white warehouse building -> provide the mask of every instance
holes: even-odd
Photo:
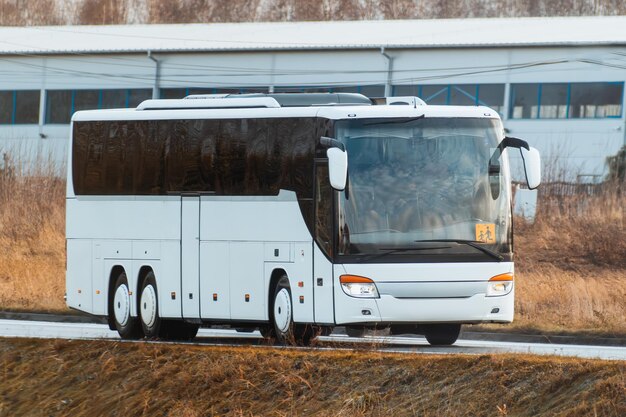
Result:
[[[147,98],[181,98],[194,93],[281,92],[359,92],[371,97],[418,95],[429,104],[487,105],[499,112],[509,135],[525,139],[541,151],[544,160],[566,172],[569,181],[598,182],[606,173],[606,156],[615,155],[625,143],[624,88],[626,69],[626,16],[618,17],[589,17],[323,22],[37,27],[0,27],[0,153],[10,154],[25,163],[49,157],[61,164],[65,158],[71,116],[76,110],[135,106]]]

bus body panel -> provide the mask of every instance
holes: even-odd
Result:
[[[182,312],[184,318],[199,319],[200,315],[200,266],[200,201],[198,196],[192,197],[183,196],[181,204],[181,238],[180,242],[181,252],[181,288]]]
[[[230,197],[214,196],[201,196],[200,227],[200,241],[207,241],[290,242],[311,240],[311,236],[305,223],[294,192],[281,190],[278,196],[234,196]]]
[[[92,244],[91,240],[87,240],[67,239],[67,250],[66,293],[68,307],[87,312],[92,311]]]
[[[263,242],[239,242],[230,242],[230,250],[231,256],[229,260],[230,278],[230,295],[231,319],[236,320],[262,320],[265,315],[264,312],[266,308],[264,285],[264,246]]]
[[[292,292],[292,300],[294,304],[294,321],[302,323],[314,323],[314,307],[313,284],[311,279],[313,268],[313,244],[310,240],[306,242],[297,242],[295,246],[295,257],[293,265],[293,274],[290,278],[291,288],[295,288]],[[302,281],[302,286],[298,285]]]
[[[181,196],[80,196],[66,200],[66,210],[68,219],[66,227],[66,235],[68,239],[101,239],[140,240],[157,240],[180,239],[181,223]]]
[[[181,298],[183,295],[181,287],[181,253],[179,240],[161,240],[161,258],[160,262],[161,272],[157,275],[155,272],[155,278],[157,282],[158,295],[160,304],[159,305],[160,313],[163,317],[179,319],[182,317]]]
[[[314,258],[314,265],[312,285],[314,286],[315,300],[314,298],[315,308],[315,322],[322,324],[335,324],[334,297],[333,290],[334,286],[333,273],[333,265],[322,252],[319,248],[317,244],[313,244]]]
[[[206,319],[217,319],[230,320],[231,316],[230,301],[230,282],[231,278],[230,263],[230,242],[226,241],[202,241],[200,244],[200,292],[201,318]]]

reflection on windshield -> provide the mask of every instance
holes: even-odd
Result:
[[[501,128],[498,121],[487,119],[447,119],[417,119],[409,123],[391,123],[379,124],[361,121],[342,121],[337,124],[337,138],[346,144],[349,160],[349,187],[339,198],[339,254],[354,254],[375,253],[382,248],[415,245],[415,240],[440,239],[454,239],[477,240],[479,230],[483,232],[488,231],[493,235],[486,243],[508,246],[497,249],[508,251],[509,217],[509,192],[506,185],[509,167],[503,166],[489,174],[489,157],[498,143],[497,134]],[[455,246],[454,250],[466,253],[472,249]]]

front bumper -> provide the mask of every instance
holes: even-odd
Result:
[[[358,299],[342,294],[336,297],[336,324],[358,324],[417,323],[443,322],[466,323],[496,322],[508,323],[513,321],[514,311],[514,288],[508,295],[496,297],[487,297],[483,294],[478,294],[465,298],[434,298],[422,299],[418,298],[408,299],[401,299],[388,295],[382,295],[377,299]]]
[[[486,297],[489,278],[498,274],[514,272],[512,263],[496,263],[478,264],[435,265],[335,265],[335,276],[346,273],[368,277],[375,281],[381,298],[355,298],[344,293],[339,284],[335,286],[335,318],[337,324],[358,324],[377,325],[393,323],[432,323],[436,322],[471,323],[500,322],[508,323],[513,321],[514,311],[514,286],[508,294],[501,296]]]

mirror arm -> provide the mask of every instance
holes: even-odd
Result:
[[[322,136],[320,138],[320,144],[325,147],[328,148],[334,148],[332,147],[338,148],[342,151],[346,151],[345,145],[343,143],[336,139],[328,137]]]
[[[490,158],[489,163],[489,169],[491,174],[492,167],[498,166],[497,162],[505,148],[511,147],[519,149],[524,148],[530,152],[530,147],[528,143],[522,139],[511,137],[505,137],[499,144],[494,152]]]
[[[502,152],[505,148],[509,147],[518,148],[516,149],[524,148],[528,151],[530,151],[530,147],[528,143],[525,141],[521,139],[512,137],[505,137],[498,146],[498,147],[501,151]]]

